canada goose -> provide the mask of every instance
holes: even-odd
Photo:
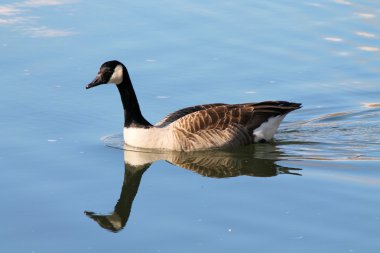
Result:
[[[88,89],[103,84],[110,83],[115,84],[119,91],[124,110],[124,116],[125,120],[123,133],[124,141],[127,145],[141,148],[174,150],[179,151],[189,151],[219,148],[231,148],[251,144],[257,142],[265,142],[271,140],[284,117],[288,113],[301,107],[300,103],[292,103],[284,101],[268,101],[257,103],[231,104],[225,104],[219,103],[200,105],[185,108],[172,113],[167,116],[155,125],[150,124],[143,116],[140,110],[139,104],[126,67],[119,61],[113,60],[102,64],[98,73],[94,80],[85,87]]]

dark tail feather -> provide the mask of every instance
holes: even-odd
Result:
[[[296,103],[284,101],[266,101],[262,102],[253,104],[252,105],[259,110],[259,109],[263,109],[263,110],[267,109],[279,112],[279,113],[284,114],[288,113],[294,110],[300,109],[302,106],[302,104],[300,103]]]

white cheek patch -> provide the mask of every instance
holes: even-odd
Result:
[[[117,65],[115,68],[113,73],[111,77],[108,82],[109,83],[120,84],[123,80],[123,67],[121,65]]]

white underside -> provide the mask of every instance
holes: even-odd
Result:
[[[255,142],[258,142],[262,140],[269,141],[274,137],[274,135],[282,121],[286,115],[280,115],[275,117],[269,118],[270,119],[266,122],[265,122],[253,131],[254,139]]]

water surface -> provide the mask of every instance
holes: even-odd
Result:
[[[380,137],[380,57],[379,39],[380,5],[374,1],[327,0],[323,1],[207,1],[203,2],[177,1],[112,2],[69,0],[5,1],[0,4],[1,101],[0,106],[0,153],[1,175],[0,192],[2,224],[0,231],[1,252],[203,252],[378,252],[380,248]],[[127,150],[119,143],[123,117],[117,90],[109,85],[87,91],[83,88],[96,74],[101,63],[116,58],[127,65],[144,114],[151,122],[156,122],[172,111],[192,105],[212,102],[239,103],[269,100],[286,100],[303,103],[303,108],[288,115],[273,142],[228,152],[193,154],[146,153]]]

